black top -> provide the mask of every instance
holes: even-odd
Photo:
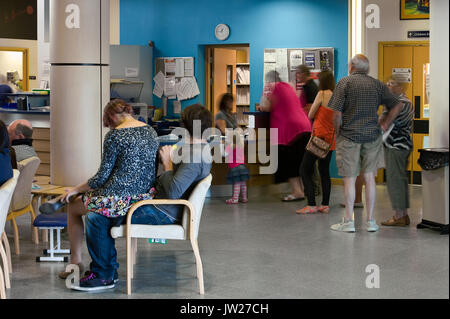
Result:
[[[307,104],[312,104],[314,101],[319,90],[317,85],[313,79],[309,79],[303,87],[304,92],[306,97]]]
[[[159,145],[156,132],[153,128],[148,126],[113,129],[106,134],[104,142],[102,161],[97,174],[88,180],[88,185],[93,189],[92,196],[132,196],[147,193],[155,181],[156,170],[155,169],[155,160]]]

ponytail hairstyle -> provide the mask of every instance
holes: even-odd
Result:
[[[106,105],[104,109],[103,120],[103,125],[106,127],[115,127],[119,125],[121,123],[117,123],[117,115],[119,115],[119,117],[127,115],[131,115],[133,114],[133,110],[131,106],[124,101],[120,99],[115,99],[113,100],[112,100]]]

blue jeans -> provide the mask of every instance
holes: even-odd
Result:
[[[86,239],[88,250],[92,260],[90,267],[90,271],[97,273],[98,277],[102,279],[113,279],[114,273],[119,267],[117,260],[117,252],[115,248],[115,240],[111,237],[110,232],[111,228],[126,223],[126,216],[114,218],[109,218],[93,212],[89,212],[86,216]],[[132,224],[141,224],[162,225],[178,223],[178,221],[162,212],[153,205],[146,205],[138,208],[132,216]]]

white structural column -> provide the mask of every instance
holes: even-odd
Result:
[[[434,0],[430,2],[430,79],[431,83],[430,102],[430,147],[436,148],[449,147],[449,0]]]
[[[59,185],[75,185],[85,181],[96,173],[101,160],[102,146],[102,112],[104,107],[109,100],[109,59],[110,15],[109,0],[51,0],[50,13],[50,19],[51,107],[50,117],[51,127],[51,183]]]

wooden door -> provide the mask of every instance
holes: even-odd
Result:
[[[232,93],[235,98],[236,92],[236,83],[235,79],[236,69],[236,50],[231,49],[219,48],[213,48],[213,70],[212,79],[213,77],[212,93],[214,104],[212,108],[214,111],[214,116],[219,111],[219,107],[220,99],[222,95],[228,92]],[[236,103],[234,98],[233,108],[233,112],[236,112]]]
[[[423,148],[424,137],[428,136],[429,131],[428,124],[428,119],[423,117],[423,103],[424,99],[423,82],[423,65],[429,62],[429,44],[427,41],[415,42],[404,42],[379,42],[379,79],[384,82],[392,73],[393,68],[410,68],[412,73],[411,82],[406,92],[406,96],[412,101],[415,110],[414,123],[414,128],[412,136],[413,142],[413,150],[409,159],[408,170],[410,173],[410,182],[416,184],[421,184],[421,169],[417,162],[419,155],[418,149]]]

